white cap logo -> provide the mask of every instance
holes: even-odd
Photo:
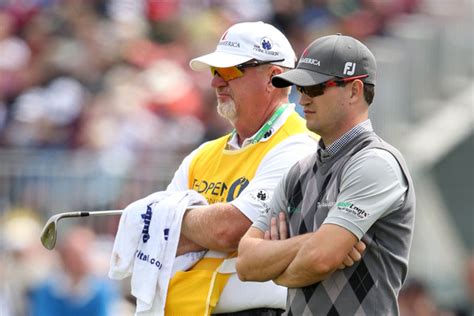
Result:
[[[272,48],[272,44],[270,39],[266,37],[261,40],[261,47],[266,50],[271,50]]]
[[[344,68],[343,74],[349,75],[349,76],[354,74],[355,73],[356,63],[350,62],[346,62]]]

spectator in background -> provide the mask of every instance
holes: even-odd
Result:
[[[31,51],[26,42],[21,38],[15,35],[15,26],[13,17],[6,12],[0,9],[0,102],[8,98],[13,96],[20,91],[23,86],[23,83],[25,71],[30,61]]]
[[[84,102],[85,94],[82,85],[76,80],[70,77],[59,77],[51,81],[46,87],[35,87],[27,90],[20,94],[11,106],[11,120],[5,131],[4,138],[12,145],[19,147],[64,148],[70,148],[73,137],[74,129],[74,123],[80,116]]]
[[[404,285],[400,291],[399,298],[400,316],[434,316],[438,315],[437,307],[431,295],[425,285],[421,281],[414,279],[409,279]]]
[[[468,310],[472,313],[474,313],[474,255],[471,255],[467,262],[466,268],[467,278],[467,298],[469,306],[468,305]]]
[[[24,208],[8,208],[6,213],[0,213],[0,282],[1,286],[0,293],[0,315],[27,315],[27,306],[26,295],[30,289],[38,284],[48,275],[54,261],[55,257],[45,251],[39,242],[38,237],[41,232],[41,225],[35,213],[30,209],[26,207]]]
[[[466,261],[465,278],[465,303],[461,306],[455,310],[456,316],[470,316],[474,315],[474,255],[469,256]]]
[[[59,240],[58,250],[61,261],[61,269],[58,271],[52,271],[51,276],[42,283],[31,289],[29,297],[29,315],[34,316],[62,316],[66,315],[71,316],[102,316],[113,315],[111,310],[115,297],[115,293],[110,286],[109,281],[105,279],[101,279],[93,274],[93,267],[91,264],[91,257],[95,235],[90,229],[82,227],[72,228],[66,236]]]

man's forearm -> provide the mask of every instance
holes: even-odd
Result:
[[[195,243],[187,238],[182,234],[181,233],[176,255],[177,256],[182,255],[190,252],[194,252],[203,250],[207,249]]]
[[[340,226],[331,224],[324,224],[314,233],[306,234],[310,236],[300,247],[294,259],[281,274],[273,280],[278,284],[289,287],[302,287],[320,282],[325,279],[338,269],[357,243],[357,238],[351,232]]]
[[[325,279],[333,273],[337,269],[329,270],[325,270],[317,271],[311,268],[301,266],[296,258],[278,277],[272,279],[276,284],[290,288],[302,287],[311,285],[321,281]]]
[[[263,231],[259,237],[256,228],[252,228],[242,240],[239,246],[239,256],[237,262],[237,270],[239,277],[244,281],[266,281],[274,279],[284,272],[287,267],[292,261],[296,255],[298,250],[303,242],[307,239],[309,234],[298,236],[284,240],[263,240]]]
[[[326,264],[321,256],[319,256],[319,251],[312,251],[319,246],[314,245],[314,234],[313,239],[309,238],[305,241],[306,243],[299,248],[297,253],[292,261],[278,277],[274,278],[274,282],[279,285],[285,286],[290,288],[297,287],[302,287],[317,283],[323,280],[337,269]]]
[[[203,207],[195,208],[188,211],[184,215],[181,232],[186,238],[198,245],[202,246],[203,248],[226,252],[231,252],[237,250],[238,244],[240,240],[251,224],[250,220],[233,205],[226,203],[218,203]]]

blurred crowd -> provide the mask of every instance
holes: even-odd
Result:
[[[417,0],[392,0],[388,1],[368,0],[273,0],[243,1],[221,0],[96,0],[92,1],[68,0],[2,0],[0,6],[0,147],[83,148],[101,151],[119,151],[137,153],[144,149],[166,148],[173,151],[217,136],[230,128],[215,113],[215,99],[210,87],[210,74],[192,72],[188,66],[189,59],[199,54],[213,49],[224,30],[234,23],[245,20],[261,20],[274,24],[288,36],[297,52],[318,35],[340,32],[362,39],[384,32],[384,24],[396,15],[416,10]]]
[[[132,160],[151,151],[186,152],[198,143],[221,135],[231,127],[215,113],[215,94],[210,87],[211,73],[192,72],[187,64],[192,57],[212,51],[223,31],[236,22],[261,20],[276,25],[289,39],[298,55],[311,40],[319,36],[339,32],[364,40],[374,35],[384,35],[386,24],[398,16],[419,11],[422,0],[141,0],[0,0],[0,148],[68,149],[83,149],[111,156],[128,157]],[[61,237],[57,252],[48,252],[39,245],[40,221],[38,214],[17,212],[19,214],[2,214],[0,248],[0,315],[133,315],[133,300],[124,299],[130,291],[120,284],[105,280],[112,235],[95,235],[94,231],[83,227],[66,230]],[[421,284],[411,282],[401,297],[402,315],[441,315]]]

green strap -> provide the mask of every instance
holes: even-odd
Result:
[[[258,143],[271,128],[277,119],[281,116],[284,111],[288,108],[289,104],[284,104],[277,109],[270,118],[260,129],[257,133],[250,141],[251,145],[252,144]],[[232,132],[231,138],[236,132],[235,128]]]

